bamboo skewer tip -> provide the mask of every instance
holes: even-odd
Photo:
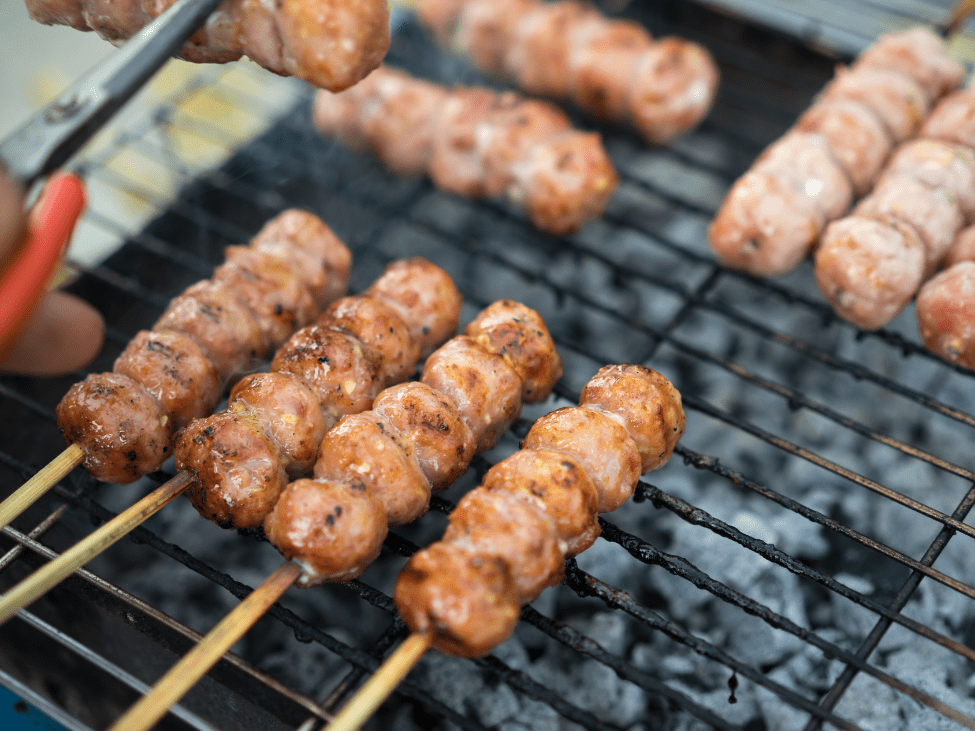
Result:
[[[359,690],[326,728],[330,731],[357,731],[392,693],[399,684],[415,666],[432,645],[433,636],[431,632],[412,633],[387,659],[378,670]]]

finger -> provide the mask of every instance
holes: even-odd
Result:
[[[24,204],[22,191],[18,185],[0,172],[0,268],[2,268],[2,263],[21,240],[24,228],[23,204]]]
[[[91,362],[101,349],[104,337],[104,322],[99,312],[86,302],[75,296],[61,291],[56,291],[46,294],[39,303],[31,319],[17,341],[10,347],[4,360],[0,365],[0,371],[24,375],[45,376],[61,375],[75,371]]]

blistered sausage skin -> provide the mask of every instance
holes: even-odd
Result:
[[[449,275],[425,260],[416,258],[390,265],[370,290],[383,295],[385,302],[368,295],[339,299],[322,314],[315,325],[297,331],[275,355],[268,374],[256,374],[242,381],[231,394],[228,411],[264,432],[265,446],[280,472],[294,478],[310,474],[327,431],[346,415],[357,414],[370,408],[381,389],[407,377],[416,368],[421,344],[411,333],[430,318],[429,308],[436,308],[441,323],[457,322],[461,303]],[[248,529],[262,524],[287,482],[275,488],[273,499],[261,500],[259,508],[244,503],[239,496],[250,489],[255,495],[267,493],[265,475],[256,471],[241,473],[210,464],[223,458],[219,450],[198,448],[200,434],[206,435],[209,423],[222,424],[230,417],[218,415],[194,421],[176,440],[176,465],[197,475],[195,490],[187,493],[203,517],[218,516],[222,525]],[[422,291],[425,283],[447,296],[435,304],[426,300],[430,293]],[[397,312],[416,315],[419,321],[405,321]],[[443,324],[437,328],[438,336],[447,339]],[[418,299],[424,301],[424,307],[415,306]],[[246,481],[250,478],[256,482],[248,488]],[[399,304],[398,311],[386,302]]]
[[[338,0],[278,0],[273,4],[258,0],[227,0],[177,53],[177,57],[196,62],[226,63],[246,55],[275,74],[299,77],[319,87],[336,91],[348,88],[363,78],[382,61],[390,42],[388,3],[383,0],[360,0],[353,2]],[[26,0],[28,10],[33,20],[50,25],[68,25],[80,30],[93,30],[105,39],[117,44],[128,39],[172,5],[176,0]]]
[[[467,334],[455,338],[431,355],[420,381],[393,386],[379,395],[370,411],[345,417],[325,436],[315,468],[316,479],[340,481],[371,493],[385,508],[387,525],[398,525],[415,519],[427,511],[431,492],[445,488],[465,472],[474,454],[492,447],[498,435],[498,424],[510,425],[515,409],[499,409],[491,400],[515,398],[527,392],[518,373],[533,373],[532,395],[537,401],[549,393],[562,370],[553,342],[538,314],[519,303],[504,301],[491,306],[467,328]],[[354,567],[337,566],[322,554],[332,550],[324,540],[318,544],[310,537],[297,548],[291,543],[279,547],[284,555],[306,568],[297,584],[310,587],[328,581],[346,580]],[[284,491],[275,510],[265,519],[265,530],[269,536],[289,533],[291,487]],[[504,358],[492,349],[505,341],[514,345]],[[550,364],[543,372],[537,368],[539,363]],[[327,572],[313,567],[332,566]],[[520,335],[513,332],[517,327],[525,331]]]
[[[301,227],[287,226],[275,236],[277,253],[257,252],[253,247],[232,247],[234,262],[218,267],[218,271],[233,269],[233,277],[205,281],[194,285],[172,302],[151,331],[139,334],[119,358],[115,370],[132,377],[145,391],[145,395],[112,405],[121,413],[108,413],[105,378],[117,385],[110,374],[88,379],[69,390],[57,408],[58,425],[69,444],[79,443],[85,450],[84,466],[98,480],[130,482],[161,467],[171,448],[170,439],[177,428],[212,410],[225,384],[268,353],[271,343],[270,329],[261,325],[269,314],[276,326],[309,317],[304,309],[314,302],[310,291],[297,281],[283,282],[286,294],[274,291],[273,283],[290,267],[287,246],[295,245],[306,252],[303,263],[331,280],[321,285],[329,292],[343,292],[347,283],[349,252],[325,224],[308,212],[288,211],[269,222],[255,240],[283,219],[305,223]],[[111,437],[124,424],[129,431],[133,424],[145,424],[148,431],[144,439],[129,432]],[[240,291],[230,288],[226,282],[239,280],[260,283]],[[138,456],[130,459],[133,440],[147,445],[135,451]],[[158,425],[161,413],[166,434],[163,440]],[[276,302],[281,311],[267,312],[270,302]],[[321,281],[318,275],[305,278]],[[292,304],[302,311],[288,309]],[[261,311],[255,313],[250,302]]]
[[[399,612],[411,631],[429,634],[433,648],[448,654],[470,657],[482,656],[512,635],[520,607],[560,578],[564,556],[586,549],[598,535],[597,505],[615,503],[615,497],[597,495],[605,480],[592,478],[574,454],[589,454],[588,463],[599,458],[590,450],[595,443],[611,447],[611,443],[588,437],[588,427],[600,422],[579,418],[570,433],[560,434],[545,429],[537,433],[532,447],[526,447],[491,468],[481,486],[466,495],[451,514],[443,539],[414,554],[399,576],[393,597]],[[618,423],[626,432],[619,444],[623,452],[640,453],[643,468],[655,469],[668,459],[685,425],[679,394],[665,378],[643,366],[625,365],[602,368],[584,389],[579,406],[560,411],[595,411]]]
[[[573,131],[566,115],[551,104],[526,99],[512,92],[498,93],[485,87],[458,87],[437,92],[431,83],[415,79],[402,72],[382,66],[360,85],[341,94],[318,93],[312,115],[321,134],[334,135],[352,146],[370,150],[396,171],[420,172],[419,155],[428,152],[423,169],[440,189],[468,197],[503,196],[522,210],[538,229],[561,235],[572,232],[603,211],[619,180],[598,135]],[[409,130],[409,134],[389,134],[390,129]]]
[[[921,336],[926,347],[946,360],[970,369],[975,369],[975,261],[959,261],[936,275],[921,287],[916,300],[916,312]]]
[[[666,143],[697,125],[711,109],[718,85],[719,70],[705,48],[680,38],[666,38],[654,41],[644,27],[632,21],[605,17],[589,4],[566,0],[545,3],[534,0],[505,0],[499,8],[497,0],[420,0],[416,14],[441,42],[470,58],[481,71],[511,78],[530,94],[571,101],[597,119],[631,123],[651,143]]]

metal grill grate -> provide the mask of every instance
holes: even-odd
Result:
[[[506,727],[618,729],[908,728],[973,727],[971,601],[975,594],[967,517],[975,499],[975,470],[968,445],[975,422],[973,374],[937,361],[920,347],[910,311],[879,333],[861,333],[836,319],[818,296],[809,265],[776,282],[759,282],[714,266],[703,233],[725,190],[764,145],[785,130],[832,73],[832,61],[788,39],[691,6],[661,3],[639,16],[658,36],[673,31],[707,44],[721,63],[724,80],[717,109],[701,128],[668,149],[647,149],[627,130],[601,129],[624,181],[606,216],[569,240],[539,235],[503,204],[463,201],[433,190],[426,181],[392,179],[376,163],[317,136],[311,128],[307,98],[215,171],[200,175],[169,151],[175,135],[223,143],[228,131],[207,116],[180,113],[193,94],[259,115],[274,114],[254,88],[217,72],[179,93],[84,164],[85,175],[159,211],[141,232],[119,228],[110,209],[90,212],[87,225],[126,244],[101,264],[85,266],[71,288],[103,310],[111,325],[109,341],[92,370],[106,370],[134,332],[153,321],[171,296],[212,271],[225,245],[245,240],[279,210],[295,204],[319,212],[354,249],[352,291],[360,291],[394,258],[423,254],[451,272],[465,296],[464,319],[498,297],[515,297],[543,313],[567,367],[553,401],[526,411],[513,433],[475,465],[417,524],[393,531],[383,556],[359,581],[289,594],[166,722],[174,727],[312,728],[337,707],[405,633],[388,597],[402,558],[441,534],[446,513],[487,468],[513,450],[535,416],[574,401],[586,380],[606,362],[644,362],[671,378],[683,394],[689,427],[673,461],[641,483],[634,501],[602,520],[603,539],[567,567],[566,583],[524,610],[516,640],[474,664],[430,656],[375,723],[380,728],[446,723],[467,729]],[[281,561],[268,544],[211,527],[180,500],[53,594],[0,633],[4,685],[28,684],[74,716],[78,728],[104,726],[162,671],[182,652]],[[98,485],[80,471],[14,524],[1,539],[15,553],[0,564],[0,582],[14,581],[45,554],[38,540],[59,551],[146,488]],[[0,384],[0,489],[8,493],[61,449],[52,409],[73,379],[44,381],[2,377]],[[487,83],[460,60],[443,57],[409,24],[397,34],[390,60],[432,79]],[[157,192],[140,167],[110,163],[129,154],[164,169],[180,183],[176,198]],[[98,669],[56,685],[45,674],[70,654],[72,666]],[[30,637],[43,652],[25,652],[18,637]],[[896,709],[887,717],[868,700]]]

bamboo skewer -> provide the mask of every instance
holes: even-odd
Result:
[[[331,731],[356,731],[388,697],[415,666],[430,647],[432,643],[432,633],[412,633],[387,659],[378,670],[353,696],[342,710],[327,727]]]
[[[0,504],[0,530],[5,527],[53,487],[64,477],[82,462],[84,458],[84,452],[81,446],[73,443]]]
[[[941,29],[941,35],[945,38],[950,38],[958,32],[964,23],[975,8],[975,0],[959,0],[952,10],[948,20]]]
[[[301,569],[296,563],[286,562],[281,566],[231,612],[200,642],[163,676],[149,693],[133,706],[111,727],[111,731],[142,731],[152,726],[214,665],[293,584],[301,574]]]
[[[17,612],[35,600],[102,551],[106,549],[173,500],[191,484],[193,476],[184,470],[110,521],[105,524],[0,596],[0,624],[4,623]]]

